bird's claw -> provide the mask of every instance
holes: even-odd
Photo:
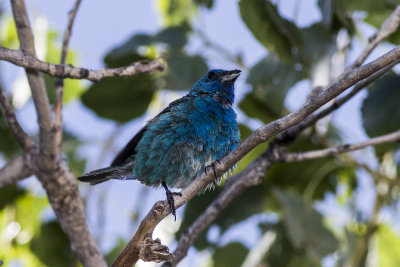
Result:
[[[217,160],[215,161],[209,165],[208,164],[205,168],[205,173],[207,176],[207,168],[211,167],[213,171],[214,175],[214,179],[213,182],[212,182],[214,186],[217,184],[218,179],[215,168],[216,164],[216,163],[221,164],[219,160]]]
[[[178,192],[174,192],[170,191],[164,182],[162,184],[166,191],[166,194],[167,200],[171,213],[174,217],[174,218],[176,222],[176,209],[174,201],[174,197],[172,196],[177,196],[181,197],[182,195],[182,193]]]

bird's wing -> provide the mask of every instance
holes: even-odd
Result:
[[[116,156],[112,162],[110,167],[120,166],[130,157],[136,154],[136,147],[143,136],[147,129],[147,125],[141,129],[128,143],[120,153]],[[188,96],[188,95],[184,97],[183,97],[172,102],[153,119],[150,122],[159,117],[160,115],[165,114],[170,112],[173,107],[178,105],[186,101]]]

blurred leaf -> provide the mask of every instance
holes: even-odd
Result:
[[[232,267],[241,266],[248,253],[248,249],[241,243],[237,242],[232,242],[225,245],[226,246],[216,248],[215,252],[213,255],[213,266],[218,267]]]
[[[222,234],[233,225],[243,220],[256,213],[258,213],[264,209],[267,189],[263,184],[258,186],[249,188],[230,203],[219,215],[213,224],[219,226]],[[184,217],[179,230],[176,234],[177,237],[190,226],[199,215],[210,205],[212,201],[216,199],[220,193],[222,188],[218,186],[215,190],[206,192],[192,199],[187,205],[184,211]],[[200,250],[210,246],[214,248],[216,244],[211,244],[207,239],[207,235],[208,227],[196,240],[193,245]]]
[[[69,169],[73,172],[75,176],[79,176],[84,172],[86,164],[86,159],[79,157],[79,154],[76,153],[78,148],[82,145],[82,141],[80,140],[72,134],[66,131],[64,131],[63,136],[62,151],[66,156]]]
[[[142,115],[146,111],[156,87],[155,83],[151,76],[147,74],[140,74],[136,76],[127,78],[126,77],[106,78],[91,86],[82,96],[82,101],[86,106],[94,111],[98,116],[117,121],[121,123],[129,121]]]
[[[41,261],[49,266],[65,266],[67,267],[78,266],[78,262],[71,249],[68,237],[64,233],[59,225],[57,221],[50,221],[42,224],[39,235],[34,237],[30,245],[33,252],[39,257]]]
[[[183,25],[165,28],[158,33],[154,36],[154,42],[163,43],[170,45],[173,48],[178,48],[182,47],[187,43],[188,39],[188,33],[190,30],[190,26],[186,24],[183,24]]]
[[[117,243],[104,257],[109,267],[110,266],[111,266],[113,262],[125,247],[126,245],[126,241],[125,241],[121,238],[120,237],[117,241]]]
[[[201,5],[206,7],[206,8],[210,9],[212,8],[214,4],[214,0],[194,0],[194,3],[198,4],[196,5]]]
[[[3,117],[1,113],[0,114],[0,151],[4,156],[6,160],[12,159],[11,158],[11,157],[16,155],[21,149],[19,145],[16,141],[12,133]]]
[[[0,32],[0,45],[9,49],[18,49],[19,45],[19,41],[15,25],[15,23],[11,16],[7,16],[3,17],[3,15],[0,20],[0,24],[5,26]]]
[[[269,249],[262,259],[262,263],[264,263],[268,266],[300,267],[316,267],[321,265],[312,260],[307,256],[303,250],[296,250],[293,246],[288,236],[288,234],[284,226],[282,221],[280,221],[276,223],[264,223],[260,225],[260,226],[264,233],[268,231],[273,231],[276,235],[275,241],[274,241]]]
[[[330,61],[333,54],[336,50],[336,46],[335,35],[330,33],[324,26],[322,23],[317,23],[301,30],[301,33],[304,46],[300,50],[298,61],[302,62],[302,67],[304,72],[307,77],[318,75],[318,73],[314,73],[320,68],[321,61]]]
[[[350,180],[354,182],[356,178],[354,168],[348,166],[341,161],[333,157],[326,157],[307,161],[288,163],[279,163],[272,166],[266,176],[267,181],[273,186],[289,189],[300,194],[306,194],[309,199],[322,199],[327,191],[334,192],[338,181],[338,174],[343,171],[347,171]],[[326,147],[316,142],[318,140],[313,133],[308,133],[302,135],[296,139],[289,149],[292,152],[318,150]]]
[[[368,95],[364,100],[361,109],[364,129],[369,136],[373,137],[389,133],[400,129],[400,110],[399,106],[400,100],[400,77],[392,72],[377,81],[370,86]]]
[[[239,4],[241,17],[256,39],[262,43],[265,47],[275,54],[282,60],[289,61],[292,57],[292,50],[295,48],[299,49],[302,46],[300,33],[295,24],[281,17],[276,6],[269,1],[263,0],[240,0]]]
[[[126,122],[142,115],[146,110],[152,98],[153,92],[159,88],[153,74],[142,73],[131,77],[113,77],[105,78],[90,87],[82,96],[82,101],[84,105],[93,110],[98,116],[120,122]],[[117,49],[114,49],[104,57],[104,61],[108,67],[114,68],[124,66],[140,60],[146,59],[135,52],[123,53]],[[124,46],[120,46],[119,49],[124,50]]]
[[[347,13],[344,6],[343,0],[318,0],[318,5],[322,13],[322,22],[327,29],[332,30],[336,32],[342,28],[346,28],[351,35],[354,31],[354,24],[351,18]]]
[[[2,210],[7,204],[14,203],[17,198],[24,195],[26,192],[26,190],[19,188],[17,185],[13,184],[15,185],[11,185],[5,186],[0,188],[0,210]]]
[[[290,88],[293,86],[304,77],[301,68],[296,71],[294,64],[280,62],[273,54],[269,54],[255,65],[251,69],[247,81],[249,83],[253,86],[252,92],[246,95],[246,96],[239,106],[247,115],[261,119],[264,122],[268,122],[279,117],[285,113],[284,102],[286,95]]]
[[[322,258],[335,251],[338,246],[338,242],[332,233],[324,227],[322,220],[322,216],[319,213],[315,211],[311,204],[306,202],[301,198],[292,193],[282,191],[275,189],[274,193],[283,208],[284,216],[283,222],[288,233],[288,237],[295,248],[300,250],[304,250],[310,258],[314,259],[316,262],[320,262]]]
[[[365,11],[367,16],[364,19],[364,21],[373,26],[379,29],[382,24],[392,13],[395,10],[396,6],[400,4],[400,0],[382,0],[378,1],[370,0],[343,0],[345,4],[346,10],[353,11]],[[394,44],[398,44],[400,41],[400,29],[397,29],[394,33],[389,36],[388,40]]]
[[[208,70],[208,67],[205,61],[202,57],[197,55],[193,56],[189,56],[180,50],[174,49],[169,53],[167,60],[168,67],[167,72],[165,78],[166,83],[165,88],[170,89],[187,90],[193,86],[195,82],[201,78]]]
[[[192,18],[196,15],[198,11],[198,7],[195,2],[199,1],[187,0],[158,0],[158,6],[160,10],[166,26],[176,26],[190,22]]]
[[[380,225],[378,231],[377,235],[378,239],[378,250],[379,266],[382,267],[400,266],[400,254],[397,252],[400,247],[400,239],[399,235],[394,232],[391,228],[386,225]]]

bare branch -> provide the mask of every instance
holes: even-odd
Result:
[[[350,71],[340,79],[336,81],[322,92],[316,96],[311,98],[299,109],[277,120],[259,128],[249,137],[245,140],[233,151],[223,158],[215,168],[217,175],[221,175],[228,170],[239,160],[256,146],[266,141],[275,135],[299,123],[317,109],[331,100],[357,82],[366,78],[374,73],[396,61],[400,58],[400,46],[396,48],[368,64],[357,69]],[[141,242],[146,234],[151,234],[155,227],[163,218],[169,214],[169,209],[165,202],[157,202],[153,207],[152,211],[143,219],[137,231],[128,245],[115,261],[113,266],[131,266],[138,260],[137,251]],[[175,198],[175,203],[176,207],[180,207],[197,194],[208,184],[215,178],[211,171],[208,175],[204,174],[196,178],[189,186],[182,190],[182,197]],[[159,213],[154,212],[155,207],[159,209]],[[233,179],[229,179],[227,183],[233,182]],[[159,207],[163,204],[164,208]]]
[[[4,117],[14,136],[17,141],[25,151],[29,151],[34,148],[36,147],[33,140],[31,138],[22,128],[19,123],[16,117],[13,109],[11,105],[8,101],[1,85],[0,86],[0,109]]]
[[[369,41],[367,46],[362,53],[353,64],[346,69],[346,71],[351,70],[360,66],[370,54],[377,45],[390,35],[396,31],[399,26],[400,22],[400,5],[398,5],[395,10],[383,23],[380,28],[374,35],[369,38]]]
[[[307,160],[336,155],[347,152],[361,149],[370,146],[400,141],[400,131],[396,131],[396,132],[378,137],[372,138],[366,141],[358,143],[352,144],[347,144],[335,147],[313,151],[306,152],[300,153],[287,153],[281,156],[280,160],[284,162],[294,162]]]
[[[54,77],[77,79],[85,79],[93,82],[97,82],[106,77],[113,77],[132,76],[141,73],[150,73],[156,70],[160,71],[164,70],[164,64],[159,60],[154,60],[149,62],[145,61],[139,61],[127,66],[116,68],[105,68],[97,70],[93,70],[80,67],[75,67],[71,65],[63,65],[48,63],[40,60],[22,50],[13,50],[2,47],[0,47],[0,60],[5,60],[22,67],[33,70],[42,72]]]
[[[31,154],[27,153],[15,158],[7,162],[0,170],[0,188],[11,184],[14,184],[21,180],[33,175],[32,158]]]
[[[52,114],[43,78],[38,71],[31,69],[26,69],[27,76],[38,117],[38,121],[40,129],[39,135],[40,143],[39,149],[41,155],[47,155],[50,157],[55,157],[56,153],[56,145],[54,135],[55,123]],[[31,29],[24,1],[22,0],[12,0],[11,2],[13,14],[22,51],[26,54],[36,58],[34,43],[34,38]]]
[[[61,113],[63,98],[64,80],[61,78],[57,78],[55,85],[55,89],[56,95],[55,103],[53,108],[55,112],[56,116],[57,129],[56,138],[57,146],[59,151],[63,150],[62,149],[62,111]],[[72,31],[72,27],[75,20],[76,15],[81,2],[81,0],[77,0],[73,8],[69,13],[69,19],[66,31],[64,32],[64,36],[60,61],[60,64],[63,65],[65,64],[67,56],[69,42]]]
[[[58,152],[55,133],[56,133],[56,123],[53,116],[42,76],[38,71],[31,68],[26,68],[26,71],[31,89],[33,99],[38,116],[38,120],[40,129],[40,144],[38,157],[35,157],[35,174],[46,191],[49,201],[63,230],[68,236],[71,241],[71,246],[81,262],[85,266],[107,266],[94,239],[89,230],[85,217],[84,208],[83,203],[78,190],[75,178],[62,161]],[[32,33],[24,2],[23,0],[12,0],[11,3],[14,17],[22,50],[18,51],[30,58],[36,59]],[[4,51],[4,47],[0,50]]]
[[[345,103],[360,91],[374,81],[380,77],[398,63],[398,59],[365,79],[358,82],[348,94],[336,100],[333,104],[314,115],[307,118],[305,120],[281,133],[275,140],[271,142],[269,147],[265,153],[252,163],[254,169],[266,164],[265,171],[261,177],[265,175],[270,165],[274,164],[280,156],[285,154],[287,148],[292,142],[304,129],[313,125],[322,118],[328,115]],[[170,262],[162,266],[170,266],[171,263],[174,266],[186,255],[187,251],[199,234],[211,224],[222,210],[221,206],[226,207],[229,203],[228,199],[226,195],[228,191],[225,187],[238,183],[246,183],[247,187],[257,184],[258,176],[254,177],[243,175],[247,168],[244,171],[230,178],[218,198],[211,203],[203,214],[197,218],[193,224],[181,235],[177,248],[173,254],[176,257]],[[347,71],[347,72],[359,66],[365,60],[364,56],[369,54],[377,45],[377,43],[372,47],[367,47],[364,52],[357,60],[359,65],[354,64]],[[242,191],[237,190],[232,193],[231,199],[236,198]],[[385,38],[382,33],[377,33],[379,36],[379,42]],[[399,23],[391,25],[397,29]],[[382,26],[380,32],[387,28]],[[399,14],[397,8],[394,13]],[[323,90],[320,90],[316,96]]]

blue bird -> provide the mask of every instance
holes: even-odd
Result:
[[[81,182],[88,182],[93,185],[112,179],[126,180],[135,179],[147,185],[157,187],[161,185],[165,188],[168,203],[172,214],[176,217],[173,195],[182,195],[179,193],[170,191],[168,187],[179,188],[185,187],[210,166],[213,168],[215,177],[214,185],[219,180],[215,173],[215,164],[235,148],[240,142],[239,130],[236,120],[236,115],[232,107],[235,97],[234,84],[241,71],[237,70],[228,71],[219,69],[215,69],[207,72],[192,88],[187,95],[170,103],[167,107],[151,120],[134,136],[120,153],[115,158],[109,167],[93,171],[78,178]]]

